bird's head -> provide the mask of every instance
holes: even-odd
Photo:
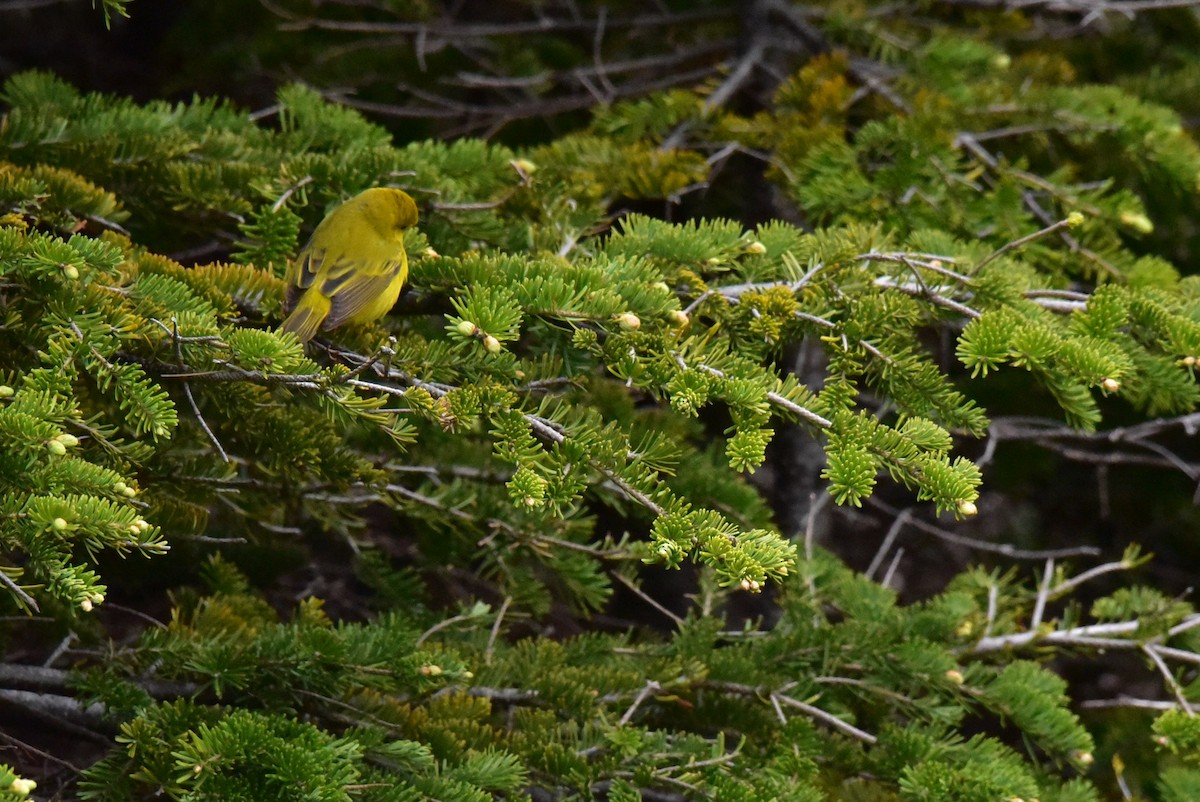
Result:
[[[384,232],[401,231],[415,226],[418,221],[418,211],[414,200],[406,193],[399,189],[379,187],[366,190],[348,202],[360,206],[364,215],[369,219],[373,227]]]

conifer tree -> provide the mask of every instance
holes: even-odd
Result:
[[[1192,16],[1174,33],[1145,3],[1126,4],[1132,30],[1093,33],[1093,13],[1046,3],[1018,11],[933,4],[906,18],[893,6],[814,9],[756,2],[749,23],[789,30],[788,45],[771,45],[763,28],[730,58],[722,78],[601,104],[582,127],[541,143],[407,140],[300,83],[280,87],[274,108],[255,115],[220,99],[146,103],[77,88],[47,72],[18,73],[0,91],[0,577],[10,655],[0,667],[0,698],[58,732],[85,734],[103,746],[70,752],[70,773],[37,771],[31,732],[5,732],[22,758],[0,768],[0,796],[126,800],[714,799],[723,800],[1190,800],[1200,791],[1200,726],[1195,715],[1200,617],[1189,600],[1137,580],[1154,560],[1137,549],[1021,542],[1018,520],[988,508],[988,468],[1007,441],[1034,440],[1071,458],[1199,475],[1182,453],[1156,439],[1194,425],[1200,310],[1191,264],[1200,149],[1184,124],[1195,98],[1138,69],[1098,84],[1095,48],[1134,41],[1185,42]],[[338,328],[306,346],[279,331],[286,264],[330,207],[370,185],[404,188],[421,207],[420,231],[406,240],[413,288],[383,322]],[[713,189],[735,155],[756,160],[775,215],[751,224],[707,212],[682,223],[644,212]],[[898,539],[914,528],[1000,558],[965,570],[917,600],[894,591]],[[834,509],[892,509],[902,503],[868,567],[855,571],[817,531]],[[781,436],[821,451],[821,495],[771,507],[757,474],[782,471]],[[1138,695],[1080,699],[1063,667],[1138,678]],[[779,68],[788,70],[759,109],[736,108],[733,98]],[[1196,56],[1170,49],[1174,79],[1197,81]],[[1041,25],[1072,38],[1061,49],[1016,35]],[[983,517],[993,521],[992,541],[955,527]],[[347,19],[405,10],[338,6]]]

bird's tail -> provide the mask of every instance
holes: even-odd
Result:
[[[330,300],[317,292],[310,290],[303,295],[296,307],[283,322],[280,328],[281,332],[293,332],[302,343],[311,340],[329,313],[331,306]]]

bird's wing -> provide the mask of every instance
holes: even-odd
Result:
[[[311,242],[301,250],[296,259],[289,263],[286,276],[287,290],[284,308],[285,315],[294,309],[307,288],[313,284],[325,260],[325,252],[312,249]]]
[[[331,265],[326,265],[325,274],[320,285],[320,292],[331,300],[331,310],[323,325],[324,330],[333,329],[352,317],[386,291],[391,284],[399,278],[407,265],[403,255],[399,259],[371,264],[369,271],[363,263],[349,260],[339,261]]]

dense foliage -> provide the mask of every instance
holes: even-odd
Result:
[[[376,122],[299,82],[280,86],[273,106],[252,114],[225,100],[147,101],[83,89],[43,70],[9,76],[0,101],[0,575],[7,653],[0,677],[15,771],[0,766],[0,798],[247,800],[591,799],[624,800],[1190,800],[1200,796],[1200,615],[1182,592],[1197,554],[1187,438],[1196,422],[1200,322],[1196,224],[1200,150],[1188,127],[1200,88],[1196,10],[934,3],[924,5],[717,3],[640,18],[601,7],[508,9],[454,40],[462,9],[358,3],[253,7],[244,61],[383,93],[378,77],[425,75],[426,94],[467,130],[507,139],[398,137],[383,126],[405,97],[379,97]],[[365,186],[403,187],[421,206],[420,232],[407,238],[412,289],[379,326],[340,328],[306,347],[279,332],[285,264],[328,209]],[[1128,541],[1131,520],[1185,569],[1180,583]],[[591,81],[607,87],[585,120],[570,91]],[[219,21],[240,3],[221,2],[188,13]],[[102,6],[119,27],[122,2]],[[496,93],[467,104],[464,89]]]

